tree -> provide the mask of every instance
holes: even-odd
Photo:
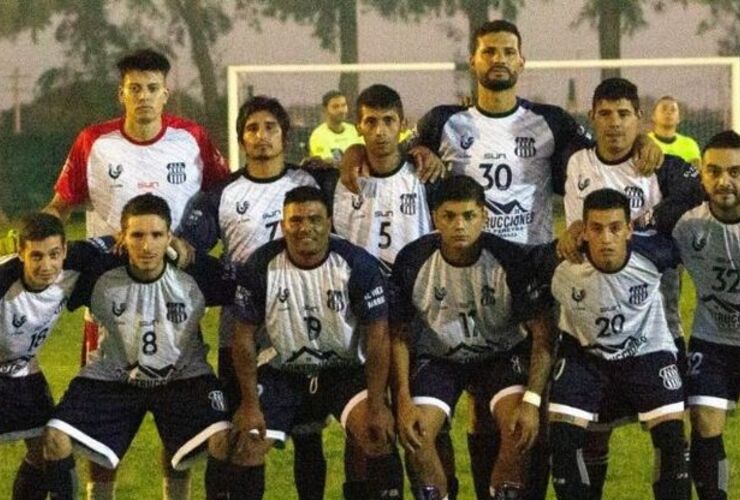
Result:
[[[696,0],[699,4],[708,6],[710,10],[710,14],[709,18],[701,21],[698,27],[698,34],[703,34],[714,29],[721,28],[724,32],[724,36],[718,41],[718,51],[719,55],[728,56],[738,56],[740,53],[740,21],[740,3],[736,0]]]

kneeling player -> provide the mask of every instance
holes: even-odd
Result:
[[[395,470],[390,444],[393,433],[393,418],[385,403],[390,347],[387,329],[386,293],[379,262],[362,249],[344,240],[329,236],[331,220],[322,191],[305,185],[287,192],[284,205],[282,227],[284,238],[268,243],[257,250],[238,274],[237,309],[239,318],[234,336],[234,366],[240,382],[242,402],[234,417],[236,445],[234,460],[243,482],[235,498],[246,499],[262,498],[264,491],[264,457],[273,445],[284,441],[299,412],[309,409],[316,414],[333,414],[370,457],[368,464],[370,498],[401,498],[402,476],[387,472]],[[258,373],[254,337],[263,325],[278,355]]]
[[[692,334],[689,344],[689,367],[687,386],[692,425],[691,450],[691,472],[700,500],[728,499],[727,482],[729,473],[722,435],[726,422],[726,412],[735,408],[740,392],[740,338],[737,334],[740,330],[740,135],[732,131],[726,131],[714,136],[704,149],[700,173],[703,186],[710,200],[683,215],[672,232],[679,247],[683,263],[693,280],[696,288],[696,304]]]
[[[587,260],[580,265],[565,261],[556,269],[552,283],[552,293],[561,306],[559,326],[564,333],[558,360],[555,366],[549,409],[554,487],[558,498],[570,500],[590,499],[589,478],[582,456],[588,422],[598,421],[598,412],[606,395],[618,391],[649,429],[656,451],[656,480],[653,485],[654,497],[660,500],[677,500],[690,498],[690,485],[684,453],[683,416],[684,405],[682,383],[676,361],[676,348],[667,324],[659,288],[662,270],[678,264],[675,248],[670,240],[661,236],[645,237],[632,236],[629,198],[615,190],[603,189],[590,193],[584,201],[583,216]]]
[[[230,425],[223,395],[206,358],[207,347],[203,342],[199,324],[207,304],[225,304],[234,287],[219,279],[220,273],[216,260],[198,259],[191,269],[192,277],[165,260],[166,249],[171,239],[169,206],[162,198],[147,193],[134,198],[125,205],[121,216],[122,238],[128,256],[124,262],[101,259],[95,271],[78,284],[80,292],[71,298],[71,307],[88,304],[107,332],[95,354],[72,382],[48,424],[43,448],[51,474],[50,491],[60,499],[72,498],[68,466],[73,444],[95,462],[109,468],[115,468],[131,443],[146,413],[151,410],[173,469],[184,470],[208,440],[210,454],[224,458],[226,453],[225,436]],[[209,489],[209,498],[222,493],[229,485],[222,481],[219,492]],[[208,468],[207,477],[222,476],[221,471]]]
[[[540,397],[546,384],[551,364],[552,339],[550,315],[549,275],[546,270],[554,267],[554,246],[525,247],[514,244],[482,231],[485,220],[484,190],[476,181],[465,175],[443,180],[435,197],[433,216],[438,232],[424,236],[406,246],[398,255],[393,267],[392,282],[397,291],[393,309],[393,333],[402,341],[394,356],[398,427],[402,444],[409,451],[412,464],[422,486],[422,495],[436,494],[443,499],[448,493],[448,487],[435,444],[436,438],[464,390],[485,399],[501,434],[501,448],[491,474],[490,493],[493,498],[524,498],[526,451],[534,442],[538,430]],[[417,356],[413,375],[409,376],[409,345]],[[535,275],[533,263],[539,263],[543,279]],[[523,332],[522,323],[532,332],[531,342]]]

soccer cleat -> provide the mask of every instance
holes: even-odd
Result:
[[[512,483],[505,483],[498,488],[490,487],[490,496],[491,500],[519,500],[524,498],[525,489],[523,485]]]

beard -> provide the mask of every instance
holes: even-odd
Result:
[[[488,75],[492,74],[492,70],[483,75],[479,76],[478,80],[481,85],[485,88],[492,91],[502,91],[510,89],[516,85],[518,79],[517,75],[513,73],[507,68],[495,68],[498,69],[504,69],[509,77],[504,79],[496,78],[492,78]]]

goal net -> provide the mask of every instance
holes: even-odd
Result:
[[[601,80],[602,70],[613,67],[638,86],[644,115],[644,127],[648,131],[653,104],[663,95],[671,95],[677,99],[681,108],[682,121],[678,132],[694,137],[701,145],[716,132],[730,128],[740,131],[740,57],[713,57],[715,58],[528,61],[518,84],[518,95],[534,101],[562,106],[586,126],[593,90]],[[229,159],[232,170],[243,164],[236,135],[235,126],[239,106],[250,96],[263,94],[278,98],[291,116],[292,129],[287,154],[288,161],[299,162],[306,154],[308,138],[312,129],[322,122],[321,96],[327,91],[338,87],[341,73],[358,73],[359,90],[375,83],[382,83],[393,87],[401,95],[410,127],[427,111],[438,104],[454,104],[471,95],[471,78],[466,64],[444,63],[385,63],[379,64],[327,65],[273,65],[229,66],[227,84],[228,102]],[[350,112],[355,107],[350,101]]]

